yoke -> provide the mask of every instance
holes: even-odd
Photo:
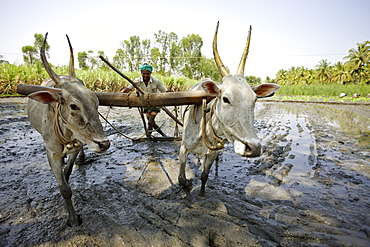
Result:
[[[201,90],[197,90],[195,91],[183,91],[177,92],[155,93],[146,94],[139,95],[132,93],[114,93],[94,92],[99,100],[99,105],[106,106],[131,107],[153,107],[168,106],[191,105],[202,105],[202,98],[207,98],[207,102],[211,100],[215,97],[209,95],[205,91]],[[25,84],[19,84],[17,87],[17,93],[27,95],[37,91],[44,91],[57,92],[62,90],[56,88],[33,85]]]

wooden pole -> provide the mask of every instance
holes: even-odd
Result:
[[[144,93],[130,78],[125,75],[120,71],[116,68],[107,60],[101,55],[99,55],[100,59],[102,60],[111,68],[122,77],[131,83],[135,88],[139,92],[142,94],[144,94]]]
[[[145,94],[138,96],[134,94],[120,93],[110,93],[94,92],[99,100],[99,104],[105,106],[132,107],[153,107],[187,105],[200,105],[202,102],[202,98],[207,98],[208,101],[214,98],[201,89],[196,91],[171,92],[163,93],[159,93]],[[38,91],[43,91],[57,92],[61,91],[55,88],[47,87],[25,84],[19,84],[17,87],[17,93],[25,95]]]
[[[161,109],[166,112],[166,114],[172,118],[176,123],[183,127],[183,123],[178,120],[177,117],[172,114],[166,107],[162,106]]]

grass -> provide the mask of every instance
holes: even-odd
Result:
[[[359,85],[351,84],[344,85],[340,84],[321,84],[317,85],[281,85],[281,87],[276,93],[274,97],[280,100],[292,100],[315,101],[327,101],[350,102],[370,102],[370,98],[366,98],[370,91],[370,85],[363,84]],[[356,93],[361,95],[359,98],[355,98],[351,97]],[[344,92],[347,96],[340,98],[339,95]]]
[[[282,85],[280,89],[276,93],[276,95],[286,95],[309,96],[333,96],[338,97],[342,93],[346,93],[347,97],[351,96],[356,93],[360,94],[362,97],[366,97],[370,92],[370,85],[363,84],[359,85],[351,84],[344,85],[340,84],[320,84],[316,85]]]
[[[328,102],[369,102],[370,104],[370,98],[362,97],[358,98],[354,98],[351,96],[347,96],[343,98],[341,98],[338,96],[302,96],[276,95],[271,99],[275,99],[285,101],[291,100],[308,101]]]

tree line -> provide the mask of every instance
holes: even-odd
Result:
[[[202,55],[203,39],[198,35],[194,34],[190,34],[180,39],[174,32],[169,33],[159,30],[154,36],[154,42],[149,39],[141,40],[139,36],[131,36],[130,39],[122,41],[114,56],[112,64],[119,69],[123,71],[139,71],[140,66],[146,62],[150,64],[155,68],[156,72],[164,76],[184,76],[193,79],[198,79],[208,77],[218,80],[221,79],[216,66],[214,60],[206,57]],[[99,58],[100,55],[107,58],[103,50],[96,53],[92,50],[85,51],[78,52],[78,62],[80,69],[84,70],[95,69],[109,69],[107,65]],[[29,45],[22,47],[23,57],[25,63],[30,64],[40,62],[39,51],[42,45],[44,38],[43,34],[34,34],[35,40],[33,47]],[[46,42],[46,56],[51,48]]]
[[[139,36],[131,36],[128,40],[124,40],[121,44],[113,58],[113,65],[123,71],[139,71],[140,66],[145,62],[153,65],[157,73],[166,76],[174,75],[187,77],[191,79],[198,79],[206,77],[221,79],[213,59],[209,59],[202,55],[203,39],[198,35],[194,34],[190,34],[180,39],[174,32],[167,33],[160,30],[154,34],[154,42],[149,39],[141,40]],[[79,52],[78,57],[79,65],[81,69],[106,68],[106,65],[96,56],[92,50]],[[105,57],[104,51],[98,51],[98,55]]]
[[[336,83],[343,84],[351,83],[358,84],[370,84],[370,41],[366,41],[362,43],[357,43],[357,47],[349,50],[347,55],[343,58],[344,62],[339,61],[333,64],[332,64],[326,60],[321,60],[315,67],[315,69],[310,69],[303,67],[292,67],[287,70],[281,69],[276,75],[275,82],[282,85],[313,84],[332,84]]]
[[[190,34],[180,39],[174,32],[168,33],[159,30],[154,36],[154,42],[149,39],[141,40],[139,36],[131,36],[128,40],[124,40],[120,45],[115,54],[112,62],[115,67],[122,71],[139,71],[140,66],[146,62],[153,65],[156,73],[166,76],[184,76],[188,78],[197,80],[205,77],[209,77],[217,81],[222,80],[213,59],[207,58],[202,54],[203,40],[199,35],[194,34]],[[348,51],[348,55],[343,58],[344,62],[339,61],[335,64],[331,64],[326,60],[320,60],[313,70],[303,67],[292,67],[286,70],[282,69],[277,72],[275,80],[268,77],[263,82],[272,82],[284,85],[311,84],[325,84],[338,83],[342,84],[351,83],[359,84],[364,83],[370,84],[370,41],[366,41],[362,43],[358,43],[356,48],[352,48]],[[92,50],[78,52],[78,61],[80,69],[84,70],[97,69],[110,69],[98,56],[100,55],[107,58],[103,50],[96,53]],[[34,46],[26,46],[22,47],[24,62],[30,64],[39,62],[39,51],[44,39],[43,34],[34,34],[35,39]],[[262,82],[262,78],[247,75],[246,79],[251,84],[257,84]],[[47,57],[50,46],[46,43],[46,51]]]

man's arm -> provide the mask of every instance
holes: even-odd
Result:
[[[131,84],[130,84],[119,92],[123,93],[127,93],[133,90],[134,88],[135,87]],[[137,79],[135,79],[134,82],[137,83]]]
[[[123,89],[119,92],[123,93],[127,93],[131,91],[131,89],[127,87]]]
[[[168,90],[160,80],[158,80],[158,82],[157,87],[159,91],[163,93],[168,92]]]

